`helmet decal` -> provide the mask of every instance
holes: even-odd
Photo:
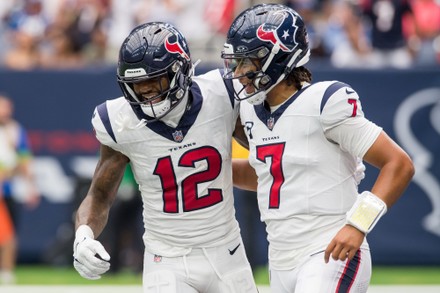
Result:
[[[287,52],[292,52],[297,45],[295,38],[296,31],[299,27],[295,25],[296,17],[290,11],[284,10],[276,13],[282,13],[284,18],[284,19],[279,25],[276,29],[270,30],[264,30],[265,23],[260,25],[257,30],[257,37],[261,40],[266,42],[270,42],[274,45],[278,44],[282,51]],[[289,38],[293,39],[294,45],[291,49],[285,44],[283,43],[283,39],[285,42]]]
[[[165,47],[168,52],[172,53],[176,53],[180,55],[184,58],[189,61],[190,59],[190,58],[186,52],[184,50],[179,42],[178,35],[176,35],[176,42],[172,43],[171,44],[169,40],[170,36],[166,39],[165,43]]]

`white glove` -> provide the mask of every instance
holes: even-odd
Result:
[[[366,167],[363,163],[363,161],[361,158],[357,158],[357,164],[356,169],[354,175],[355,180],[357,184],[358,185],[359,185],[361,181],[365,178],[365,173]]]
[[[87,279],[94,280],[100,279],[102,274],[108,271],[110,267],[110,256],[99,241],[94,240],[94,233],[88,225],[80,225],[77,230],[73,248],[74,266],[81,276]]]

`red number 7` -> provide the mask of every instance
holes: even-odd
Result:
[[[348,103],[352,105],[353,105],[353,109],[351,117],[355,117],[357,113],[357,100],[355,99],[348,99]]]

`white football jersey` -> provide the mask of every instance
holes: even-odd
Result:
[[[356,157],[362,158],[381,132],[381,128],[365,119],[358,95],[349,85],[335,81],[328,81],[306,86],[294,95],[272,113],[264,104],[254,106],[245,102],[241,103],[240,115],[250,146],[249,160],[258,175],[258,200],[262,220],[266,222],[270,247],[269,258],[274,269],[288,269],[297,264],[290,260],[299,260],[301,256],[312,254],[325,248],[336,233],[345,223],[345,215],[355,201],[358,194],[356,181],[354,176],[356,168]]]
[[[143,198],[143,216],[145,227],[144,241],[147,249],[150,253],[169,257],[186,254],[194,247],[210,247],[221,245],[240,234],[234,211],[231,160],[231,141],[239,108],[233,97],[232,91],[228,91],[219,71],[215,70],[194,78],[190,91],[191,107],[187,108],[177,127],[173,128],[160,121],[149,123],[145,126],[139,127],[140,118],[143,114],[140,109],[132,108],[124,97],[107,101],[96,108],[92,120],[96,135],[100,142],[126,155],[129,159]],[[126,125],[123,130],[117,129],[122,125]]]

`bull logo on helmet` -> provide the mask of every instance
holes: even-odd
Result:
[[[298,28],[295,24],[297,18],[289,11],[285,10],[276,13],[282,13],[284,18],[281,22],[276,29],[270,30],[264,30],[265,23],[260,25],[257,30],[257,37],[261,40],[266,42],[270,42],[274,45],[278,44],[281,50],[285,52],[292,52],[298,43],[295,40],[295,35]],[[291,46],[293,42],[293,47]]]
[[[187,60],[190,61],[190,58],[183,48],[179,42],[179,39],[177,35],[176,37],[176,41],[173,43],[170,42],[169,37],[166,39],[165,44],[165,48],[168,52],[172,53],[176,53],[178,54]]]

